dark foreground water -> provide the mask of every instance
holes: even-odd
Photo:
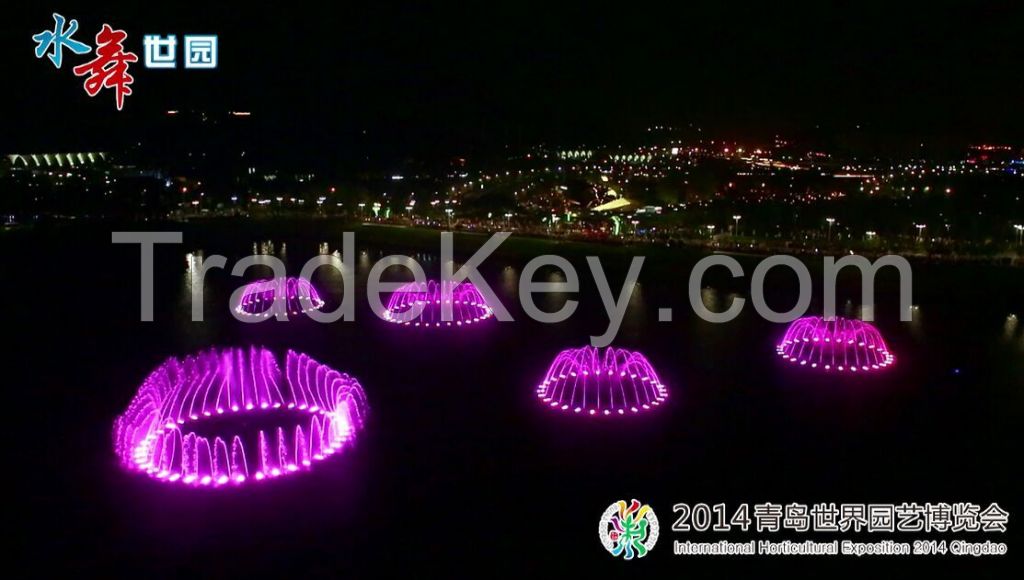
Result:
[[[653,570],[681,576],[712,567],[727,575],[739,565],[757,565],[764,572],[795,565],[858,573],[875,564],[976,574],[1020,561],[1020,443],[1024,377],[1024,332],[1007,315],[1024,318],[1024,277],[1019,270],[953,265],[915,267],[915,321],[899,323],[893,276],[880,279],[878,325],[898,357],[891,373],[839,381],[785,367],[773,352],[784,326],[764,322],[748,306],[737,320],[720,326],[702,322],[687,306],[684,281],[698,256],[657,248],[614,249],[511,241],[481,269],[518,321],[451,332],[394,328],[370,314],[362,288],[371,262],[390,252],[411,253],[436,277],[439,251],[434,236],[361,227],[357,233],[358,321],[322,325],[305,319],[244,325],[227,314],[227,297],[242,281],[216,271],[207,278],[206,323],[190,323],[188,252],[227,255],[232,262],[268,240],[293,273],[326,242],[331,252],[340,247],[342,226],[329,223],[271,224],[243,223],[185,226],[185,244],[157,249],[155,323],[138,322],[138,249],[110,244],[110,227],[81,227],[4,235],[0,240],[4,263],[6,425],[7,533],[15,538],[15,552],[36,574],[91,570],[102,575],[174,576],[307,575],[353,578],[389,573],[491,577],[508,571],[616,574]],[[117,467],[109,430],[143,378],[163,360],[213,346],[250,345],[303,352],[362,381],[371,407],[370,420],[353,448],[304,475],[268,484],[211,492],[161,485]],[[1011,513],[1011,534],[904,536],[1009,541],[1011,556],[1001,561],[945,558],[854,560],[850,558],[717,560],[672,556],[672,540],[718,540],[726,535],[672,533],[673,503],[766,502],[997,502]],[[603,421],[551,413],[537,402],[532,392],[555,353],[603,331],[607,321],[582,255],[601,250],[617,293],[630,254],[649,255],[616,345],[644,351],[672,390],[669,406],[642,417]],[[517,277],[527,259],[546,251],[564,253],[581,266],[580,309],[569,322],[551,326],[527,321],[517,301]],[[611,502],[635,497],[653,506],[662,522],[661,541],[651,554],[639,562],[619,562],[603,551],[597,537],[598,517]],[[748,281],[710,275],[704,300],[724,308],[732,294],[749,297]],[[790,306],[796,291],[785,272],[769,277],[769,300],[780,310]],[[341,280],[324,271],[314,280],[332,308],[340,298]],[[858,281],[842,283],[840,306],[853,315],[859,300]],[[657,323],[658,307],[675,307],[675,322]],[[459,238],[461,259],[483,239]],[[554,295],[539,302],[555,308],[566,298]],[[820,276],[816,275],[814,308],[820,309]],[[773,539],[811,538],[777,533]]]

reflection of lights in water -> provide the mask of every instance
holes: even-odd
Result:
[[[276,358],[266,349],[254,347],[248,349],[208,350],[181,360],[170,358],[148,376],[124,413],[114,421],[115,451],[125,468],[141,471],[158,480],[213,487],[281,476],[311,468],[313,462],[329,457],[353,441],[367,411],[365,396],[357,380],[327,367],[302,354],[288,351],[283,373]]]
[[[1009,314],[1004,323],[1004,340],[1011,341],[1015,335],[1018,327],[1018,317],[1014,314]]]
[[[862,306],[858,307],[855,307],[852,301],[848,299],[844,304],[844,316],[851,318],[855,318],[860,316],[863,308]]]
[[[709,287],[701,289],[701,299],[705,308],[712,311],[717,311],[718,307],[718,295],[717,291]]]
[[[642,286],[641,282],[636,282],[633,287],[629,300],[630,306],[635,306],[639,308],[643,308],[644,304],[644,300]]]
[[[609,347],[604,350],[590,346],[564,350],[554,360],[536,391],[538,398],[552,409],[593,416],[623,415],[637,413],[657,407],[666,400],[668,393],[648,359],[638,352]]]
[[[192,292],[196,277],[198,276],[202,268],[202,264],[204,260],[204,254],[202,250],[187,253],[185,258],[186,262],[186,268],[184,276],[184,287],[185,291],[183,296],[183,300],[191,300]]]
[[[194,274],[198,270],[202,263],[203,259],[203,254],[201,250],[194,253],[192,252],[187,253],[185,258],[186,262],[186,269],[189,273]]]
[[[538,308],[547,312],[556,312],[563,308],[572,297],[572,293],[551,288],[541,293],[539,297],[534,296],[534,300]],[[565,284],[567,280],[565,273],[560,269],[555,268],[548,272],[544,283],[551,284]]]
[[[197,251],[187,253],[185,258],[187,270],[192,271],[198,270],[204,259],[204,254],[203,250],[195,250]]]
[[[295,314],[304,313],[310,310],[319,310],[324,304],[318,293],[309,281],[301,278],[288,277],[257,281],[247,285],[235,310],[238,314],[259,317],[268,317],[282,311],[287,314]]]
[[[272,240],[267,240],[259,243],[258,252],[255,248],[255,243],[254,246],[254,254],[265,255],[270,255],[274,254],[275,245]]]
[[[918,305],[912,305],[909,309],[909,320],[906,322],[910,335],[917,339],[925,339],[923,313],[921,309]]]
[[[799,366],[827,371],[848,371],[853,373],[884,369],[894,363],[894,357],[889,351],[880,333],[873,325],[861,321],[837,317],[831,320],[826,320],[820,317],[805,317],[791,323],[783,339],[777,347],[777,353],[785,360]]]
[[[511,266],[506,266],[501,273],[501,280],[502,288],[507,296],[518,297],[518,278],[519,274],[517,270]]]
[[[317,268],[317,287],[322,290],[327,289],[330,291],[343,292],[346,277],[350,277],[353,274],[349,270],[348,264],[343,263],[339,249],[334,251],[326,255],[337,261],[331,266]]]
[[[331,253],[329,248],[329,244],[326,242],[322,242],[319,244],[318,253],[321,255],[327,255]]]
[[[264,240],[266,241],[253,242],[252,251],[253,255],[271,255],[275,254],[275,243],[271,240]],[[286,255],[287,247],[286,243],[281,243],[280,254],[283,258]]]
[[[493,317],[493,311],[475,286],[470,282],[455,283],[430,281],[423,284],[412,282],[401,287],[391,295],[387,308],[384,312],[384,319],[393,323],[410,326],[439,327],[462,326],[480,322]],[[442,311],[447,293],[451,296],[447,301],[451,308],[451,320],[443,320]]]
[[[743,295],[739,293],[734,293],[727,294],[727,298],[729,299],[728,305],[729,304],[730,308],[734,301],[743,297]]]
[[[712,312],[721,312],[721,297],[719,291],[711,287],[706,287],[701,290],[700,298],[703,304],[706,309]]]

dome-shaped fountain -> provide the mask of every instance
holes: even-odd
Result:
[[[460,283],[438,282],[432,280],[425,283],[412,282],[401,287],[392,294],[382,318],[390,322],[406,326],[429,327],[433,328],[471,325],[493,317],[493,309],[488,305],[480,292],[472,283],[464,282]],[[446,302],[451,305],[451,320],[445,320],[442,313]]]
[[[871,324],[859,320],[837,317],[827,320],[821,317],[805,317],[792,322],[777,348],[777,352],[783,359],[797,366],[821,371],[857,373],[882,370],[892,365],[895,360],[878,330]]]
[[[322,308],[324,302],[310,282],[302,278],[287,277],[261,280],[248,284],[244,290],[235,311],[242,316],[265,317],[275,315],[280,311],[289,314],[295,315]]]
[[[669,392],[646,357],[637,352],[611,347],[601,349],[589,346],[570,349],[560,352],[550,366],[544,379],[536,390],[537,397],[550,408],[582,415],[601,416],[635,414],[652,409],[664,403]]]
[[[210,350],[183,359],[169,358],[147,377],[124,413],[114,423],[114,448],[123,466],[142,472],[158,480],[213,487],[273,478],[309,469],[314,463],[338,452],[355,439],[368,409],[363,391],[356,379],[331,369],[302,354],[287,352],[283,372],[273,354],[264,348]]]

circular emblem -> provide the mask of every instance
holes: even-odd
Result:
[[[614,556],[630,560],[644,557],[656,544],[659,534],[659,523],[656,515],[650,506],[633,499],[630,503],[620,500],[610,505],[603,513],[599,525],[599,537],[606,550]]]

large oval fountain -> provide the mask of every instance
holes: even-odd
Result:
[[[213,487],[274,478],[310,469],[314,463],[332,456],[351,443],[362,426],[367,407],[364,392],[356,379],[319,363],[305,355],[288,350],[282,370],[275,355],[262,347],[211,349],[182,359],[169,358],[147,377],[124,413],[114,421],[114,447],[123,466],[163,481]]]

